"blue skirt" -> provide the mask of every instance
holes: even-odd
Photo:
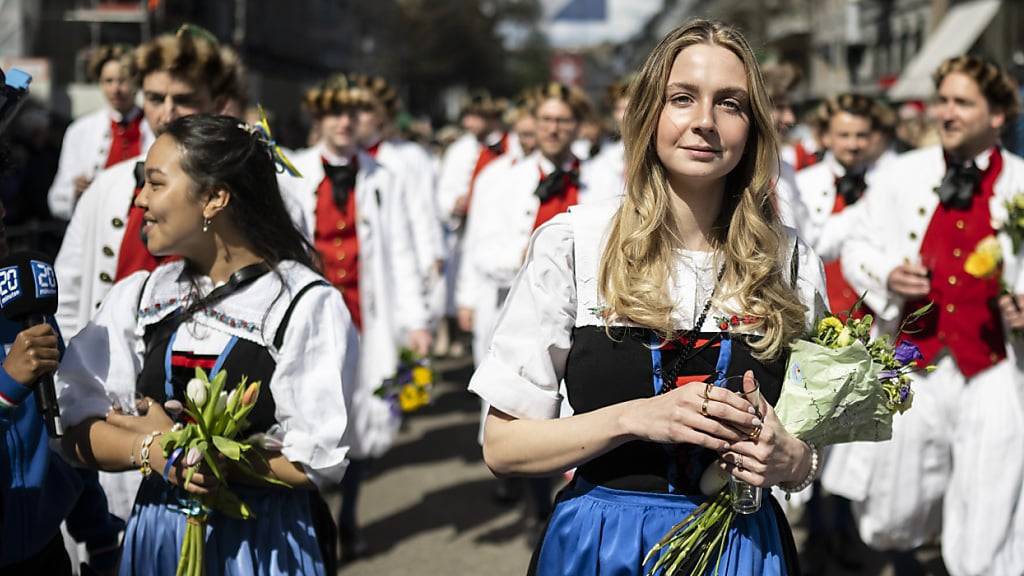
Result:
[[[249,520],[238,520],[214,512],[208,517],[205,542],[205,567],[207,576],[223,576],[325,575],[325,570],[311,516],[309,494],[302,489],[261,488],[231,485],[232,491],[252,508],[255,517]],[[126,531],[119,575],[173,576],[176,572],[187,517],[175,508],[181,492],[154,474],[142,483]]]
[[[704,497],[619,490],[590,484],[577,476],[575,483],[562,494],[552,515],[532,567],[538,575],[610,576],[645,575],[647,570],[641,564],[648,551],[673,527],[704,501]],[[786,576],[787,572],[783,541],[774,506],[768,503],[769,495],[760,511],[751,515],[736,515],[725,545],[718,574],[724,576]],[[714,573],[713,561],[708,572]]]

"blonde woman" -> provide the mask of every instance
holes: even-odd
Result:
[[[530,568],[535,574],[641,574],[644,554],[661,536],[702,502],[698,482],[710,465],[757,486],[797,486],[813,475],[812,449],[783,430],[770,405],[779,396],[787,346],[807,329],[825,294],[820,260],[781,225],[771,198],[771,181],[778,168],[777,139],[763,82],[749,46],[738,32],[721,24],[698,19],[671,32],[650,55],[633,83],[624,123],[627,192],[622,202],[574,208],[536,231],[524,266],[511,290],[488,352],[469,387],[490,403],[483,448],[486,463],[498,475],[545,475],[577,468],[573,483],[562,493]],[[739,517],[726,542],[720,574],[798,574],[790,531],[774,500],[755,514]],[[765,401],[756,406],[720,385],[731,376],[759,385]],[[575,415],[558,419],[562,379]]]

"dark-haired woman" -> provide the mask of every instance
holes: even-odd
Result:
[[[175,423],[162,407],[169,399],[181,402],[195,366],[227,371],[229,383],[243,376],[263,382],[249,433],[263,432],[280,440],[280,453],[267,453],[270,473],[293,487],[289,489],[241,484],[241,478],[229,477],[230,488],[252,507],[256,520],[234,520],[213,512],[208,523],[205,563],[207,574],[326,574],[314,522],[324,510],[316,487],[339,482],[343,474],[347,449],[342,440],[357,343],[341,294],[326,284],[316,271],[311,248],[290,221],[278,189],[272,151],[265,138],[231,117],[200,115],[175,120],[155,142],[145,162],[145,185],[135,203],[145,211],[144,235],[148,249],[156,255],[179,257],[151,272],[137,272],[115,285],[92,321],[71,342],[58,378],[60,405],[68,429],[66,448],[84,463],[103,470],[145,474],[126,532],[121,574],[175,574],[186,518],[178,509],[188,493],[201,494],[217,489],[215,478],[201,466],[187,483],[181,460],[167,465],[158,437]],[[133,392],[154,400],[142,417],[109,413],[109,394],[132,397]],[[320,536],[333,546],[333,534]]]
[[[497,474],[537,476],[577,468],[572,485],[559,498],[531,567],[539,575],[645,574],[643,557],[668,531],[706,500],[700,488],[704,471],[718,469],[755,486],[796,490],[815,478],[814,448],[787,433],[770,407],[780,393],[786,350],[811,325],[824,293],[820,261],[781,225],[772,200],[772,180],[777,167],[777,143],[768,100],[752,50],[739,33],[723,24],[697,20],[674,29],[652,52],[632,83],[623,129],[626,159],[626,193],[621,203],[581,205],[536,230],[524,265],[510,291],[486,357],[475,373],[469,388],[491,403],[484,434],[484,460]],[[798,575],[790,530],[776,503],[769,498],[756,514],[738,515],[723,544],[719,575]],[[764,401],[750,402],[726,387],[726,381],[742,382],[749,390],[757,379]],[[563,379],[575,415],[558,419]]]

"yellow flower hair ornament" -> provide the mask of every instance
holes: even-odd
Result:
[[[253,125],[243,123],[239,124],[239,128],[243,129],[255,137],[266,146],[275,164],[278,173],[282,173],[286,172],[295,177],[303,177],[297,169],[286,156],[281,148],[273,138],[265,112],[261,105],[258,105],[259,118],[259,122]]]

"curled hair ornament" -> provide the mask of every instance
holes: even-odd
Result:
[[[267,150],[275,164],[278,173],[287,173],[295,177],[303,177],[297,169],[287,157],[272,135],[267,117],[262,105],[258,105],[259,121],[255,124],[240,123],[238,127],[248,133],[259,141]]]

